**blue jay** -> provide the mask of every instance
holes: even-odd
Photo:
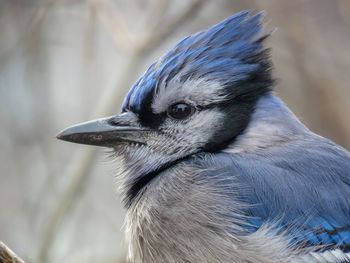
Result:
[[[320,262],[341,263],[350,262],[350,154],[345,149],[329,140],[315,134],[305,127],[280,99],[272,93],[274,81],[271,75],[271,63],[268,49],[263,44],[268,35],[262,29],[262,13],[254,15],[247,11],[236,14],[206,30],[184,38],[149,68],[137,81],[126,96],[120,114],[72,126],[59,134],[58,138],[66,141],[112,148],[118,161],[118,171],[124,203],[127,210],[126,232],[129,245],[129,257],[132,262],[155,263],[233,263]]]

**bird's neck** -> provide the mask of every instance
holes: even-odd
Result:
[[[282,100],[272,94],[268,94],[260,98],[257,103],[248,125],[243,134],[239,135],[236,140],[223,151],[231,153],[237,153],[252,152],[265,149],[271,147],[277,143],[286,142],[290,141],[299,137],[304,136],[310,132],[289,109],[283,102]]]

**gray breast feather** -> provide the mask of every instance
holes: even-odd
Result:
[[[210,263],[215,262],[234,263],[321,262],[340,262],[327,260],[335,254],[307,254],[308,250],[294,245],[293,240],[304,236],[295,225],[307,224],[315,218],[328,218],[340,225],[350,226],[350,160],[349,153],[331,142],[320,137],[309,134],[284,143],[250,153],[203,153],[164,171],[143,190],[142,197],[128,211],[127,229],[130,240],[130,256],[136,262],[150,263],[157,262],[199,262]],[[252,218],[259,218],[263,224],[254,232],[249,231],[247,221]],[[270,227],[281,227],[286,232],[282,233]],[[304,261],[301,259],[308,256],[316,259]],[[326,260],[316,261],[322,256]]]

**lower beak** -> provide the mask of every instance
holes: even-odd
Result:
[[[128,125],[124,123],[120,125],[116,124],[115,120],[119,115],[111,117],[103,118],[82,123],[69,127],[60,132],[56,137],[61,140],[75,143],[99,146],[112,147],[118,144],[125,142],[131,142],[143,144],[146,144],[145,136],[144,135],[147,130],[141,127],[130,124]]]

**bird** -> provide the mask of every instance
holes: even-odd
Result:
[[[272,32],[265,32],[264,22],[265,12],[253,13],[249,10],[236,13],[215,25],[185,38],[176,44],[150,66],[131,88],[124,99],[121,112],[115,115],[77,124],[64,130],[57,135],[58,139],[76,143],[106,147],[112,150],[117,161],[120,191],[126,211],[126,237],[128,244],[128,259],[134,263],[275,263],[279,262],[336,263],[350,262],[350,154],[345,148],[309,130],[274,92],[275,82],[270,48],[265,44]]]

